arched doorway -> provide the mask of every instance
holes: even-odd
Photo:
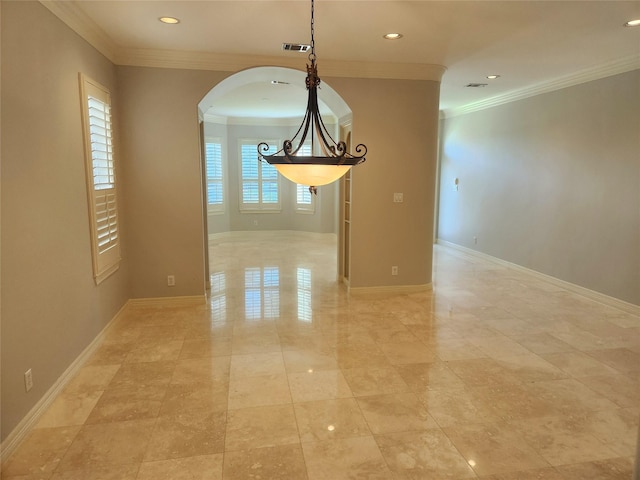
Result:
[[[283,178],[276,183],[266,181],[262,171],[266,164],[260,164],[255,156],[257,143],[266,141],[276,149],[280,148],[282,141],[293,137],[303,117],[307,100],[304,72],[283,67],[256,67],[236,73],[215,86],[206,94],[198,105],[201,129],[205,200],[205,245],[208,245],[210,236],[228,232],[252,230],[290,230],[335,234],[338,239],[338,275],[341,280],[348,268],[343,267],[348,256],[348,231],[345,238],[344,202],[351,199],[344,189],[350,186],[350,181],[344,181],[320,187],[318,197],[313,197],[303,188]],[[352,112],[344,100],[328,85],[323,83],[319,91],[320,108],[323,119],[336,139],[348,139],[351,131]],[[266,189],[275,189],[276,193],[270,199],[265,196]],[[206,251],[206,270],[209,263]]]

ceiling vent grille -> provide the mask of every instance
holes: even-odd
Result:
[[[307,44],[282,43],[282,49],[286,51],[301,52],[306,52],[310,50],[311,46]]]
[[[466,85],[465,86],[465,87],[470,88],[481,88],[486,86],[489,84],[483,83],[470,83]]]

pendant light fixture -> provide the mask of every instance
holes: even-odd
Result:
[[[320,81],[317,71],[314,36],[314,0],[311,0],[311,51],[308,57],[310,62],[307,67],[306,87],[308,91],[308,100],[305,115],[301,125],[292,139],[284,141],[281,149],[272,155],[266,155],[270,148],[267,143],[261,142],[258,146],[258,153],[259,159],[273,165],[283,176],[296,183],[309,186],[312,193],[318,191],[315,187],[331,183],[343,176],[352,166],[364,162],[367,148],[364,144],[358,144],[355,149],[356,155],[349,153],[345,142],[341,140],[337,142],[333,139],[322,119],[319,110],[317,92]],[[303,146],[310,134],[311,155],[303,155]]]

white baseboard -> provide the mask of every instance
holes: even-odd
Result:
[[[432,285],[430,282],[429,284],[417,285],[384,286],[368,287],[348,287],[348,293],[356,295],[365,294],[407,294],[412,293],[427,292],[432,290]]]
[[[547,282],[574,293],[578,294],[597,302],[620,310],[631,314],[640,316],[640,306],[586,288],[516,264],[492,256],[472,249],[449,242],[441,239],[437,239],[437,244],[444,247],[464,254],[468,256],[477,258],[515,270],[532,276],[536,278]]]
[[[195,296],[187,296],[165,297],[143,298],[130,299],[126,304],[135,307],[140,306],[155,307],[172,307],[185,306],[202,305],[206,303],[206,295],[197,295]]]
[[[109,328],[115,324],[127,307],[126,302],[117,313],[94,339],[69,366],[65,371],[10,433],[0,446],[0,463],[4,464],[9,457],[25,438],[42,415],[53,402],[65,387],[75,376],[102,343]]]

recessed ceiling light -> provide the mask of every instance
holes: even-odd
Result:
[[[490,79],[496,79],[500,77],[500,75],[495,75],[495,74],[493,75],[489,75],[485,78]]]
[[[383,36],[386,39],[391,40],[395,40],[399,39],[403,37],[403,35],[399,33],[388,33]]]
[[[640,19],[633,19],[635,20],[631,20],[625,23],[624,26],[629,27],[631,27],[640,26]]]
[[[180,23],[180,20],[178,18],[172,17],[160,17],[159,20],[160,21],[163,23],[168,24],[176,24]]]

